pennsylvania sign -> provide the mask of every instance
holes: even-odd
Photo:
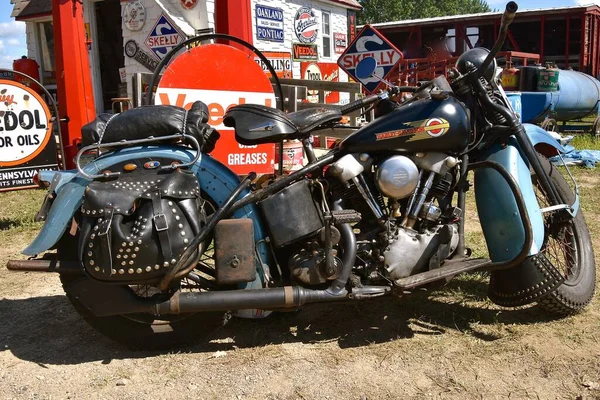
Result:
[[[147,37],[145,43],[148,47],[158,59],[163,59],[170,50],[185,40],[185,36],[176,28],[173,22],[163,13],[159,18]]]
[[[256,21],[257,39],[276,42],[284,42],[284,17],[283,10],[279,8],[275,8],[262,5],[256,4],[255,13]]]

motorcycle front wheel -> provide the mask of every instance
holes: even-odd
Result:
[[[589,231],[580,206],[576,218],[565,220],[557,217],[556,213],[548,213],[544,214],[545,235],[542,250],[546,257],[563,275],[565,279],[561,285],[538,302],[541,307],[553,313],[564,315],[572,314],[582,310],[590,303],[595,292],[596,276],[594,255]],[[540,161],[557,189],[562,201],[568,204],[573,204],[575,197],[573,191],[559,170],[544,156],[539,155]],[[548,197],[533,174],[534,189],[541,208],[549,206]]]

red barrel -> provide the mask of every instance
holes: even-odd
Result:
[[[39,66],[34,59],[28,59],[25,55],[20,59],[14,60],[13,65],[13,70],[19,72],[26,74],[33,78],[39,82]],[[35,90],[39,92],[41,91],[39,86],[31,81],[31,80],[22,76],[18,74],[15,74],[15,81],[19,82],[26,86],[31,87]]]

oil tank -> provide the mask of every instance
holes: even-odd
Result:
[[[591,76],[577,71],[565,70],[561,70],[559,77],[559,95],[553,108],[552,117],[558,121],[563,121],[580,118],[584,117],[591,114],[597,114],[600,101],[600,82]]]
[[[600,104],[600,81],[586,74],[580,72],[569,70],[561,70],[558,79],[558,92],[547,92],[521,91],[522,111],[522,121],[535,123],[543,121],[547,117],[553,118],[557,121],[566,121],[585,117],[591,114],[596,115]],[[521,82],[523,82],[523,75],[521,75]]]

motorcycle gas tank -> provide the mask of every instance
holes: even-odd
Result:
[[[408,152],[427,151],[460,152],[467,146],[470,135],[469,111],[460,101],[452,97],[447,97],[442,99],[426,98],[410,101],[399,108],[377,119],[349,136],[340,143],[340,149],[348,153],[389,151],[404,151]]]

